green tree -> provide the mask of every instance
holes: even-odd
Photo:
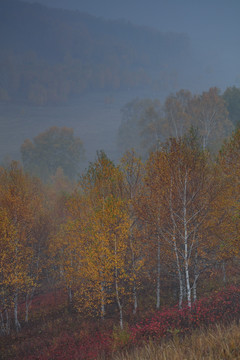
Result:
[[[233,125],[238,126],[240,125],[240,89],[234,86],[232,87],[228,87],[225,91],[222,96],[226,104],[227,109],[229,113],[229,118],[233,124]]]
[[[65,127],[61,128],[57,127],[52,127],[34,138],[32,143],[30,139],[25,140],[21,147],[21,152],[24,169],[28,172],[39,177],[44,181],[47,182],[51,176],[55,175],[58,168],[62,168],[65,175],[72,179],[76,177],[81,162],[84,156],[84,150],[82,142],[79,137],[74,137],[73,129]]]

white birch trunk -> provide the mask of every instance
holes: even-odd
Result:
[[[183,214],[184,234],[184,255],[185,271],[186,287],[187,293],[187,297],[188,307],[191,308],[191,291],[189,273],[188,254],[188,239],[187,218],[187,173],[185,176],[184,186],[183,203]]]
[[[174,250],[176,258],[177,267],[179,283],[179,309],[183,308],[182,307],[183,297],[183,286],[182,275],[180,265],[178,253],[176,242],[176,239],[174,235],[173,239],[174,245]]]
[[[16,290],[14,296],[14,318],[15,328],[16,332],[19,332],[21,330],[21,326],[18,319],[18,290]]]
[[[115,252],[115,289],[116,299],[119,311],[119,316],[120,328],[123,329],[123,312],[122,305],[120,299],[118,283],[118,276],[117,259],[117,241],[115,236],[115,244],[114,248]]]

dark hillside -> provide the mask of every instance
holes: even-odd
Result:
[[[117,90],[127,88],[136,88],[151,85],[157,73],[160,81],[163,71],[165,85],[172,77],[173,72],[176,76],[182,69],[182,65],[190,59],[190,46],[189,39],[185,35],[170,33],[163,33],[150,28],[137,26],[123,20],[115,21],[106,20],[75,11],[48,8],[38,4],[31,4],[13,0],[0,0],[0,44],[1,48],[0,63],[0,101],[10,101],[23,100],[28,103],[39,105],[65,102],[72,96],[80,94],[89,90]]]

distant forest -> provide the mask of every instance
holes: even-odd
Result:
[[[68,101],[71,97],[76,96],[90,90],[113,90],[138,88],[154,84],[154,80],[162,89],[171,83],[172,88],[177,80],[182,65],[191,60],[191,48],[189,39],[186,35],[170,33],[163,33],[147,27],[137,26],[123,20],[113,21],[95,17],[82,12],[48,8],[38,4],[31,4],[14,0],[1,0],[0,5],[0,101],[5,102],[23,101],[32,105],[38,105],[59,104]]]

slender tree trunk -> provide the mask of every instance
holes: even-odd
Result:
[[[182,275],[180,265],[178,253],[177,248],[175,234],[173,239],[174,245],[174,250],[176,258],[177,267],[179,283],[179,309],[183,308],[182,307],[183,297],[183,286]]]
[[[225,287],[226,284],[226,271],[225,262],[223,259],[222,265],[223,277],[223,281]]]
[[[2,308],[5,310],[0,310],[1,314],[1,334],[4,335],[9,335],[10,333],[10,320],[4,297],[4,292],[3,290],[2,303]]]
[[[132,261],[133,277],[133,314],[135,315],[137,312],[138,303],[137,298],[137,293],[136,280],[135,276],[136,277],[135,259],[133,248],[132,251]]]
[[[29,299],[29,293],[27,293],[25,301],[25,322],[27,323],[29,319],[29,308],[30,304]]]
[[[5,322],[3,316],[3,312],[1,312],[1,334],[4,335],[6,334]]]
[[[137,297],[136,280],[135,278],[136,276],[135,256],[133,246],[133,239],[132,241],[133,236],[131,232],[130,239],[130,246],[132,258],[132,262],[133,280],[133,291],[132,296],[133,294],[133,314],[135,315],[137,311],[138,304]],[[132,233],[132,230],[131,231]]]
[[[29,309],[31,305],[33,297],[35,291],[35,287],[33,287],[29,295],[29,293],[26,294],[25,307],[25,322],[28,322],[29,318]]]
[[[183,281],[183,276],[181,270],[180,262],[179,259],[177,246],[176,239],[176,222],[175,222],[173,209],[172,202],[172,178],[171,180],[170,195],[169,200],[170,212],[173,225],[173,236],[174,250],[176,258],[177,267],[179,283],[179,309],[181,309],[184,295],[185,287]]]
[[[118,284],[118,276],[117,259],[117,240],[115,236],[115,248],[114,246],[115,254],[115,287],[116,299],[119,311],[119,314],[120,328],[123,329],[123,312],[122,305],[120,299],[119,289]]]
[[[10,333],[10,321],[8,313],[8,311],[6,308],[5,310],[1,312],[1,329],[0,334],[5,335],[9,335]]]
[[[104,286],[102,282],[101,283],[101,319],[104,320],[105,316],[105,301]]]
[[[68,296],[69,304],[71,305],[72,304],[72,300],[73,296],[72,289],[73,288],[69,287],[68,292]]]
[[[189,275],[189,271],[188,260],[186,256],[187,251],[187,247],[185,243],[185,273],[186,283],[187,297],[188,307],[191,308],[191,291]]]
[[[8,312],[8,309],[5,309],[6,327],[5,325],[6,329],[6,334],[9,335],[10,333],[10,320]]]
[[[120,300],[118,284],[118,279],[117,268],[115,268],[115,283],[116,297],[117,303],[119,310],[119,314],[120,328],[123,329],[123,311],[122,306]]]
[[[136,315],[138,304],[137,297],[136,282],[134,278],[133,285],[133,303],[134,305],[133,310],[133,314]]]
[[[15,328],[16,332],[19,332],[21,330],[21,326],[18,319],[18,290],[16,290],[14,296],[14,316]]]
[[[196,302],[197,298],[197,281],[199,276],[198,261],[198,241],[197,239],[196,246],[195,256],[194,263],[194,274],[193,291],[193,301]]]
[[[195,276],[193,284],[193,302],[196,302],[197,298],[197,280],[196,276]]]
[[[157,238],[157,276],[156,293],[156,309],[159,309],[160,307],[160,272],[161,274],[160,253],[161,250],[160,237],[158,233]]]
[[[188,307],[191,308],[191,291],[189,273],[188,253],[188,243],[189,239],[188,238],[187,219],[187,173],[185,176],[184,188],[183,203],[183,214],[184,234],[184,253],[185,273],[186,285],[187,293],[187,297]]]

